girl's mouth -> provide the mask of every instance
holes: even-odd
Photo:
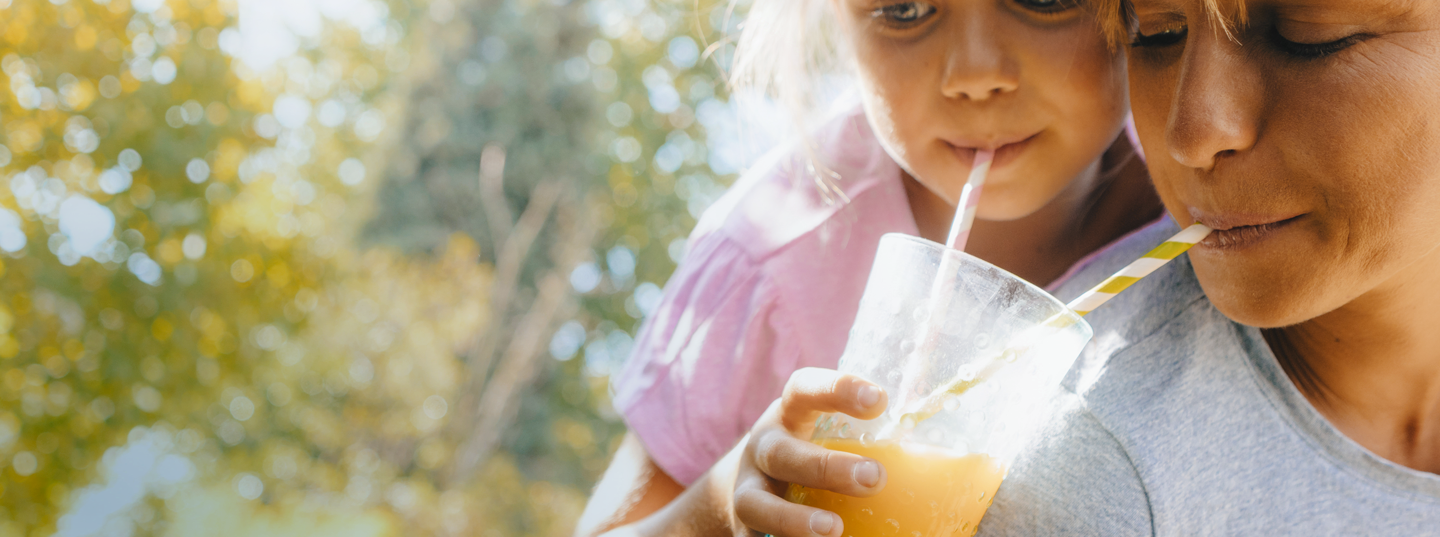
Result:
[[[973,167],[976,153],[978,149],[990,149],[994,151],[994,158],[991,169],[1002,167],[1019,157],[1035,138],[1039,136],[1040,132],[1036,132],[1031,134],[1005,137],[996,140],[985,142],[966,140],[945,140],[961,162],[968,168]]]

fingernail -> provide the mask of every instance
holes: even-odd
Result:
[[[834,529],[836,521],[833,514],[826,512],[814,512],[811,517],[809,524],[810,530],[814,533],[820,535],[828,535]]]
[[[879,401],[881,393],[880,389],[876,386],[870,385],[861,388],[858,395],[858,399],[863,408],[867,409],[876,405]]]
[[[855,466],[852,471],[854,480],[862,486],[867,488],[874,487],[878,482],[880,478],[880,469],[877,463],[870,461],[863,461]]]

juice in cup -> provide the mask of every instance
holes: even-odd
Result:
[[[837,412],[820,417],[811,440],[825,448],[868,456],[886,466],[887,485],[875,497],[859,498],[792,485],[786,496],[790,501],[834,512],[843,517],[845,537],[956,535],[973,535],[1014,458],[1054,406],[1051,394],[1093,333],[1081,317],[1207,236],[1211,229],[1195,223],[1068,305],[1028,283],[979,259],[923,239],[892,234],[883,238],[838,370],[873,381],[890,393],[890,405],[877,420],[860,420]]]
[[[795,486],[786,492],[789,500],[840,514],[846,537],[973,536],[1009,467],[1051,410],[1060,381],[1092,334],[1086,322],[1050,294],[980,259],[923,239],[893,234],[883,237],[838,369],[878,384],[888,394],[889,406],[879,418],[864,421],[844,414],[824,414],[817,423],[812,440],[821,446],[873,458],[886,468],[887,484],[875,497],[858,498]]]
[[[963,454],[920,444],[885,441],[862,444],[859,440],[833,438],[816,441],[819,445],[835,450],[858,454],[879,461],[887,470],[887,483],[879,494],[866,498],[853,497],[828,491],[792,485],[786,494],[789,501],[837,513],[844,522],[843,537],[920,536],[968,537],[974,534],[1005,474],[1005,469],[997,460],[982,454]]]

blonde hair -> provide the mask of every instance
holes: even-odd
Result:
[[[1094,0],[1097,17],[1103,32],[1112,48],[1128,43],[1134,29],[1135,19],[1133,8],[1129,0]],[[1236,40],[1235,31],[1248,23],[1248,15],[1244,0],[1204,0],[1204,4],[1213,28],[1223,32],[1230,40]]]
[[[840,176],[829,169],[819,155],[809,134],[821,111],[817,104],[821,81],[829,76],[851,74],[850,56],[845,40],[841,38],[836,17],[829,0],[753,0],[741,29],[729,75],[729,84],[733,92],[753,91],[773,98],[789,113],[808,161],[808,168],[823,196],[830,200],[847,198],[834,182]]]
[[[811,120],[815,111],[813,100],[818,80],[828,75],[849,71],[848,54],[841,51],[845,41],[839,34],[838,22],[829,3],[833,0],[754,0],[743,24],[728,80],[733,89],[750,89],[772,96],[800,120]]]

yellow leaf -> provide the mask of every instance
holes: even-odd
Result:
[[[165,316],[161,316],[152,323],[151,332],[154,338],[161,342],[168,341],[172,334],[174,329],[173,325]]]
[[[77,51],[87,51],[94,47],[98,39],[98,33],[92,26],[86,25],[81,25],[75,32],[75,44]]]
[[[64,355],[73,360],[79,359],[85,350],[85,346],[81,341],[74,339],[69,339],[62,346]]]
[[[167,265],[173,265],[179,262],[183,259],[183,248],[180,239],[172,237],[163,241],[159,246],[157,250],[157,254],[161,262]]]
[[[0,358],[7,359],[13,358],[18,354],[19,348],[18,342],[11,334],[0,335]]]
[[[272,286],[278,289],[286,287],[290,281],[290,271],[287,265],[283,262],[278,262],[267,269],[266,276]]]

